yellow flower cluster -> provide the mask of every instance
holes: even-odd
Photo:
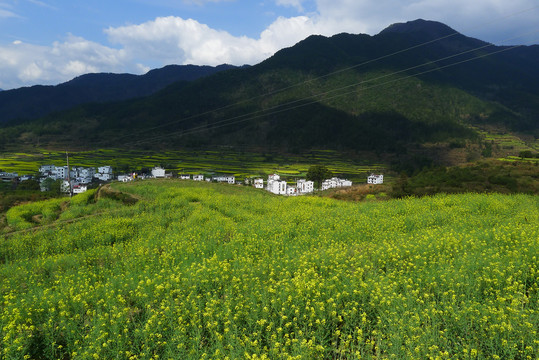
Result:
[[[441,195],[429,198],[357,204],[313,197],[283,198],[245,188],[175,181],[146,182],[115,185],[118,190],[135,194],[143,200],[132,206],[105,203],[85,204],[93,209],[81,210],[81,215],[99,210],[99,215],[29,233],[15,234],[0,240],[0,358],[7,359],[444,359],[535,359],[539,357],[539,209],[537,197],[521,195]]]

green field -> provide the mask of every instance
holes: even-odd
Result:
[[[475,194],[445,195],[378,202],[352,203],[317,197],[284,198],[251,188],[173,180],[125,183],[118,183],[68,199],[46,201],[11,208],[6,215],[7,226],[0,238],[0,334],[2,359],[537,359],[539,355],[539,197],[528,195]]]
[[[288,155],[273,153],[261,153],[246,151],[218,150],[193,150],[163,151],[163,152],[105,149],[93,151],[82,151],[70,153],[70,166],[101,166],[110,165],[117,172],[160,166],[165,167],[167,171],[192,174],[202,173],[211,175],[221,173],[232,174],[241,179],[252,176],[263,176],[273,173],[277,173],[292,177],[304,177],[309,167],[314,164],[325,165],[336,174],[346,177],[354,181],[364,182],[368,174],[385,168],[384,164],[374,163],[328,150],[313,151],[300,155]],[[25,174],[37,173],[40,165],[53,164],[58,166],[67,164],[65,151],[40,150],[32,153],[0,153],[0,170]]]

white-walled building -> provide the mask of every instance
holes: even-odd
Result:
[[[121,182],[129,182],[134,180],[134,177],[132,175],[128,174],[126,175],[118,175],[117,179]]]
[[[264,187],[264,182],[262,178],[256,178],[258,179],[254,179],[254,187],[258,189],[263,189]]]
[[[67,166],[64,166],[60,167],[55,167],[55,168],[52,172],[52,177],[56,179],[67,179],[68,175],[68,168]]]
[[[309,181],[305,179],[301,179],[297,181],[297,190],[299,194],[312,193],[314,190],[314,183],[313,181]]]
[[[235,184],[235,176],[231,175],[220,175],[222,176],[213,177],[213,181],[220,182],[226,182],[229,184]]]
[[[98,167],[98,171],[97,172],[101,174],[112,174],[112,167],[110,166],[100,166],[102,167]]]
[[[44,176],[45,176],[51,173],[55,170],[56,166],[54,165],[41,165],[39,169],[39,172]]]
[[[348,187],[352,186],[352,181],[335,177],[332,177],[334,178],[324,180],[324,182],[322,182],[321,187],[322,190],[326,190],[331,188]]]
[[[73,194],[79,194],[87,191],[87,186],[85,185],[76,185],[74,186],[73,187]]]
[[[370,174],[372,175],[368,176],[367,181],[368,184],[383,184],[383,175],[381,174],[378,175],[374,174]]]
[[[289,196],[297,196],[298,194],[297,188],[292,186],[287,186],[286,191],[286,195]]]
[[[79,167],[73,167],[71,171],[70,172],[71,179],[73,179],[78,183],[83,184],[87,184],[91,183],[93,178],[95,174],[95,168]]]
[[[287,184],[286,181],[274,180],[268,180],[266,188],[267,190],[268,191],[278,195],[286,195]],[[280,179],[280,177],[277,178]]]
[[[184,180],[188,180],[190,179],[190,175],[188,174],[180,174],[180,179]]]
[[[151,172],[152,176],[155,178],[164,178],[165,176],[165,169],[161,167],[154,167]]]
[[[204,175],[198,174],[197,175],[193,175],[193,180],[196,181],[203,181],[204,179]]]
[[[109,181],[113,179],[113,174],[112,167],[110,166],[101,166],[103,167],[98,167],[97,173],[94,176],[94,178],[96,178],[102,181]]]

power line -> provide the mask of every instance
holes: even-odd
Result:
[[[388,54],[357,64],[331,72],[327,74],[300,82],[283,88],[259,95],[231,104],[190,116],[165,123],[117,137],[114,142],[126,137],[131,137],[137,134],[145,132],[145,133],[174,124],[176,124],[197,118],[247,103],[263,97],[271,96],[294,88],[300,86],[322,79],[351,70],[370,64],[425,46],[460,34],[459,32],[455,31],[456,32],[447,35]],[[471,29],[482,27],[489,24],[496,23],[515,16],[538,9],[539,5],[503,16],[472,28]]]
[[[165,138],[177,134],[183,136],[206,131],[210,131],[219,128],[263,117],[277,114],[313,104],[318,103],[318,101],[313,99],[320,98],[324,96],[353,87],[357,87],[365,83],[371,82],[394,76],[396,75],[447,60],[494,46],[490,43],[476,48],[428,62],[374,78],[341,87],[300,99],[277,105],[273,107],[221,120],[213,123],[209,126],[203,125],[186,130],[182,130],[147,138],[132,142],[123,143],[127,145],[134,145]],[[439,66],[433,69],[427,70],[403,77],[367,87],[362,89],[363,91],[432,72],[482,58],[511,50],[524,45],[515,46],[507,47],[497,51],[484,54],[443,66]],[[324,98],[328,100],[347,95],[356,91],[355,90],[340,94]],[[523,36],[538,32],[537,30],[532,32],[504,40],[507,41]],[[283,107],[296,104],[302,103],[298,105],[284,108]],[[309,102],[305,103],[303,102],[313,100]]]

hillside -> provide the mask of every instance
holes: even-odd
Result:
[[[117,183],[101,191],[15,207],[8,212],[8,223],[17,232],[0,237],[0,334],[4,359],[60,359],[111,358],[164,359],[237,358],[368,359],[465,358],[492,359],[538,358],[536,330],[539,326],[539,284],[537,255],[539,251],[539,218],[537,197],[521,195],[449,195],[373,203],[349,203],[315,197],[283,198],[250,188],[185,181],[145,181],[126,185]]]
[[[374,152],[378,154],[411,154],[423,151],[423,156],[432,156],[433,152],[422,148],[425,143],[480,142],[477,127],[493,126],[537,137],[539,109],[539,46],[513,48],[493,46],[457,33],[445,25],[431,21],[417,20],[404,24],[393,25],[376,36],[341,34],[332,37],[312,36],[292,47],[280,51],[267,60],[255,66],[222,72],[187,84],[175,83],[147,98],[102,105],[85,105],[51,116],[0,129],[0,139],[5,143],[84,147],[88,148],[129,147],[154,149],[222,146],[296,152],[317,148]]]
[[[175,82],[181,82],[183,84],[212,74],[235,67],[230,65],[221,65],[216,67],[188,65],[183,66],[177,65],[170,65],[159,69],[152,70],[143,75],[98,73],[82,75],[70,81],[54,86],[35,86],[3,91],[0,96],[0,123],[18,119],[28,119],[45,116],[51,112],[65,110],[84,103],[100,103],[118,101],[147,96],[154,93]]]

